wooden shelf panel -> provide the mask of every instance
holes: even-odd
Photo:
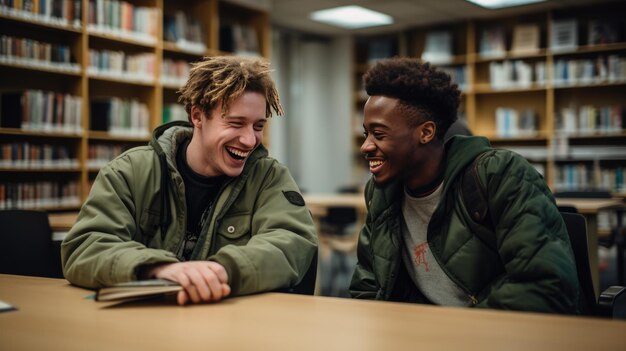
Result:
[[[487,63],[497,61],[512,60],[535,59],[544,59],[548,56],[548,52],[545,48],[541,48],[535,52],[525,53],[507,51],[504,55],[492,56],[486,56],[479,53],[472,53],[468,54],[469,60],[478,63]]]
[[[0,167],[0,172],[7,172],[18,173],[22,172],[35,173],[75,173],[80,172],[83,170],[77,167],[73,168],[30,168],[24,167],[26,168],[18,167]]]
[[[117,135],[113,135],[107,132],[95,131],[89,131],[88,135],[88,139],[92,140],[107,141],[131,142],[147,142],[151,140],[150,136],[143,137],[123,136]]]
[[[489,84],[475,84],[470,92],[478,94],[507,94],[516,93],[533,92],[546,91],[548,88],[542,85],[531,85],[531,87],[515,87],[515,86],[503,88],[494,88]]]
[[[0,9],[0,20],[10,21],[33,27],[39,30],[53,30],[63,32],[78,34],[82,34],[82,25],[64,24],[61,19],[48,18],[23,11],[17,11],[13,10],[9,11],[5,9]]]
[[[88,34],[90,38],[100,39],[130,45],[152,49],[156,48],[157,42],[156,38],[146,37],[141,36],[128,33],[117,33],[101,31],[93,30],[89,30]]]
[[[589,45],[585,45],[579,46],[576,50],[560,51],[551,51],[551,55],[556,56],[568,56],[581,54],[598,53],[612,53],[622,51],[626,51],[626,42],[620,42],[618,43],[603,44]]]
[[[10,59],[6,57],[0,56],[0,67],[5,67],[15,69],[25,70],[67,76],[80,77],[82,73],[80,66],[72,67],[58,65],[58,66],[47,64],[44,62],[32,60],[26,60],[14,58]]]
[[[41,137],[50,138],[73,139],[78,139],[82,138],[82,134],[70,133],[49,132],[35,131],[31,131],[13,128],[0,128],[0,135],[15,135],[24,136]]]

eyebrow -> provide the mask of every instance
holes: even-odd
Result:
[[[370,129],[377,128],[388,130],[390,129],[387,125],[377,122],[373,122],[369,124]],[[362,128],[367,129],[366,125],[364,123]]]
[[[231,119],[240,120],[247,120],[247,117],[242,116],[230,115],[225,115],[224,118],[225,119],[227,118],[233,120]],[[267,122],[267,117],[261,117],[257,119],[253,121],[252,122],[252,123],[265,122]]]

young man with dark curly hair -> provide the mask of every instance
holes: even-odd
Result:
[[[368,212],[358,243],[358,263],[351,284],[351,294],[357,298],[423,303],[451,306],[471,306],[500,309],[565,313],[579,313],[579,287],[574,259],[565,226],[551,193],[541,176],[524,158],[510,151],[493,149],[484,137],[454,136],[445,145],[442,138],[455,119],[461,93],[445,73],[415,59],[394,58],[379,61],[364,76],[365,89],[370,96],[364,107],[365,140],[360,149],[369,162],[372,177],[366,186],[365,195]],[[466,209],[461,181],[469,165],[474,165],[488,206],[490,220],[486,223],[476,222]]]
[[[286,167],[271,159],[262,144],[263,131],[272,111],[281,116],[282,107],[266,60],[229,57],[208,57],[192,67],[188,81],[180,91],[180,99],[188,114],[189,122],[173,122],[156,128],[150,145],[129,150],[101,169],[75,224],[62,244],[62,258],[65,277],[74,284],[91,289],[138,279],[161,278],[177,282],[185,288],[177,296],[179,304],[221,300],[229,295],[240,295],[292,287],[300,282],[311,264],[317,249],[317,240],[313,221],[296,184]]]

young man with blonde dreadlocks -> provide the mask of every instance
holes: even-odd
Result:
[[[133,148],[119,156],[100,171],[75,224],[62,244],[62,258],[65,277],[73,284],[89,288],[95,288],[138,279],[161,278],[177,282],[185,288],[176,296],[179,304],[218,301],[229,295],[240,295],[293,287],[300,282],[311,264],[317,249],[314,223],[295,182],[286,168],[270,157],[261,143],[266,122],[273,112],[283,114],[279,98],[266,60],[231,57],[209,57],[193,66],[188,81],[180,90],[180,101],[184,104],[190,122],[173,122],[156,128],[149,146]]]

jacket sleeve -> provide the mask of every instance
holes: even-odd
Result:
[[[224,266],[229,276],[229,282],[233,295],[241,295],[292,287],[300,282],[309,268],[317,251],[318,243],[315,227],[311,214],[301,197],[298,187],[286,168],[273,160],[272,167],[267,173],[259,189],[252,215],[251,238],[245,245],[225,245],[208,259],[217,262]]]
[[[139,265],[161,262],[178,262],[173,253],[164,250],[150,249],[141,243],[133,240],[133,237],[138,230],[137,225],[138,218],[132,193],[138,189],[138,182],[142,181],[133,176],[131,158],[122,156],[101,169],[94,183],[89,196],[83,205],[76,222],[62,243],[61,252],[64,275],[73,284],[88,288],[95,288],[136,279],[136,270]]]
[[[495,226],[497,248],[505,270],[504,275],[494,283],[478,306],[492,308],[543,312],[572,313],[577,312],[579,286],[575,263],[566,228],[557,208],[553,197],[541,175],[522,157],[510,152],[500,152],[481,161],[481,179],[488,193],[490,214]]]
[[[352,297],[362,299],[377,299],[378,288],[372,266],[373,261],[372,252],[370,247],[372,219],[368,208],[366,220],[365,224],[360,233],[357,248],[357,263],[355,271],[352,278],[349,290]],[[365,192],[366,204],[368,204],[367,199],[371,198],[371,183],[369,183]]]

